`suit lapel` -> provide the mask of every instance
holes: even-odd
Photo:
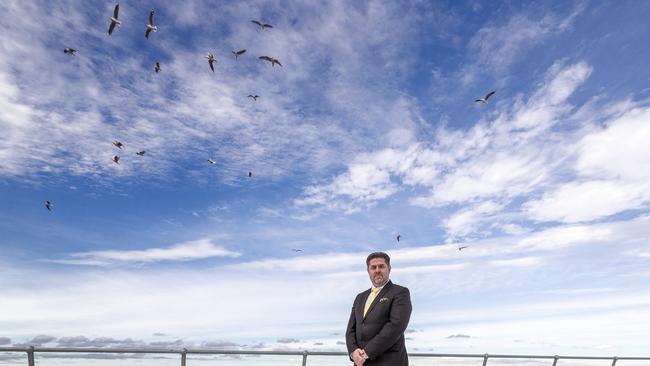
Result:
[[[371,289],[367,290],[362,294],[364,295],[359,297],[359,302],[356,307],[356,312],[359,319],[364,319],[363,312],[365,305],[365,303],[371,291]]]
[[[368,317],[368,316],[372,311],[374,307],[379,301],[382,295],[386,293],[392,284],[390,279],[377,295],[371,304],[368,310],[364,319]],[[367,301],[368,296],[364,297]],[[368,290],[368,293],[370,293],[370,290]],[[365,301],[364,304],[365,306]]]

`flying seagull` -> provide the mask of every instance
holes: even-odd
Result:
[[[154,69],[156,73],[159,73],[161,70],[160,63],[158,62],[156,62],[155,67]]]
[[[463,249],[467,248],[469,246],[461,246],[457,249],[460,251]]]
[[[475,100],[475,102],[479,102],[483,104],[487,104],[488,103],[488,99],[494,94],[495,94],[495,91],[491,91],[485,95],[485,97],[478,99]]]
[[[210,164],[214,164],[217,162],[211,159],[209,159],[206,161]]]
[[[273,26],[269,24],[263,23],[259,21],[255,20],[252,20],[250,21],[260,27],[260,29],[264,30],[266,28],[273,28]]]
[[[282,67],[282,65],[279,60],[276,59],[269,56],[260,56],[259,59],[267,61],[271,63],[273,67],[276,63],[277,64]]]
[[[239,56],[240,56],[246,52],[246,49],[241,49],[243,50],[235,51],[231,51],[236,58],[237,60]]]
[[[136,155],[140,156],[144,156],[145,155],[145,151],[143,150],[141,151],[136,152]]]
[[[250,98],[254,100],[255,102],[259,96],[260,95],[248,95],[248,98]]]
[[[151,10],[149,14],[149,20],[146,29],[145,36],[148,40],[149,35],[151,31],[156,32],[157,32],[158,28],[154,24],[153,18],[154,16],[154,10]]]
[[[208,53],[205,57],[208,61],[210,67],[213,72],[214,72],[214,67],[213,63],[216,62],[216,59],[215,59],[213,54],[212,53]]]
[[[398,234],[396,237],[397,242],[400,242],[401,236],[401,234]]]
[[[116,155],[112,158],[112,161],[116,163],[117,164],[119,164],[120,157]]]
[[[250,170],[247,175],[249,178],[252,177],[252,173]]]
[[[54,206],[55,205],[48,200],[46,200],[45,206],[50,212]]]
[[[122,149],[124,145],[119,141],[114,141],[112,142],[114,146],[119,147],[117,148]]]
[[[68,47],[67,47],[65,48],[64,49],[64,53],[71,55],[75,55],[77,51],[76,50],[76,49]]]
[[[110,36],[115,28],[116,24],[118,27],[122,24],[121,23],[118,19],[119,9],[119,4],[120,3],[116,4],[114,10],[113,15],[111,18],[111,23],[110,23],[108,31],[108,35]]]
[[[302,252],[302,249],[294,249],[296,248],[292,249],[292,251],[297,252]]]

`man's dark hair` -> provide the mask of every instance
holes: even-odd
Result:
[[[374,252],[367,256],[366,263],[367,267],[369,266],[369,262],[373,259],[378,258],[383,258],[388,266],[390,266],[390,258],[387,253],[381,252]]]

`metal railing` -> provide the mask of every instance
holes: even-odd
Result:
[[[347,356],[347,352],[307,351],[265,351],[190,349],[136,348],[53,348],[31,346],[29,347],[0,347],[0,352],[11,352],[26,353],[28,366],[35,366],[35,353],[104,353],[127,354],[176,354],[181,356],[181,366],[186,366],[188,354],[205,355],[247,355],[302,356],[302,366],[306,366],[308,356]],[[483,359],[483,366],[487,365],[489,359],[543,359],[552,360],[552,366],[558,366],[558,360],[611,360],[611,366],[616,366],[618,361],[650,361],[650,357],[585,356],[533,355],[487,354],[455,354],[433,353],[409,353],[409,357],[438,358],[474,358]]]

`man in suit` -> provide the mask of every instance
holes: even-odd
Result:
[[[409,290],[405,287],[394,284],[389,280],[390,267],[390,258],[386,253],[378,252],[369,255],[366,261],[368,274],[372,283],[372,288],[358,294],[354,301],[346,333],[346,343],[350,359],[358,366],[408,366],[408,357],[405,345],[404,333],[408,324],[412,309]]]

